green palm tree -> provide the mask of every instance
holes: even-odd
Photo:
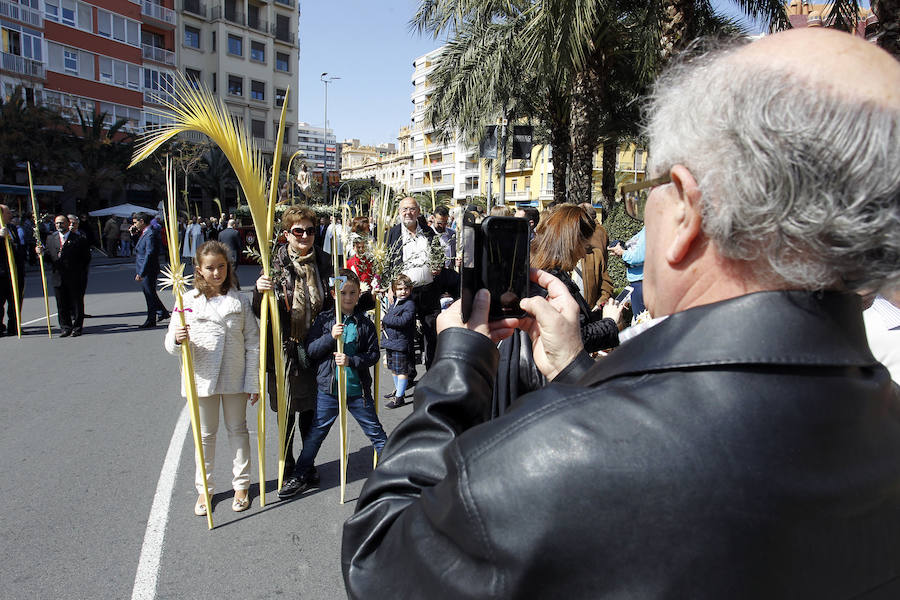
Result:
[[[193,179],[201,188],[208,198],[218,197],[225,207],[228,190],[236,188],[238,182],[232,166],[222,150],[217,147],[212,147],[202,154],[202,165],[193,175]]]
[[[78,109],[78,123],[69,126],[74,154],[74,159],[65,178],[64,186],[67,192],[75,196],[81,203],[80,209],[86,211],[100,207],[122,193],[126,179],[125,172],[130,161],[134,134],[126,129],[127,119],[119,119],[111,123],[106,112],[87,114]]]
[[[878,19],[878,26],[879,30],[878,45],[890,53],[898,60],[900,60],[900,0],[872,0],[872,9]]]

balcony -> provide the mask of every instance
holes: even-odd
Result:
[[[269,24],[265,21],[261,20],[257,17],[250,16],[248,19],[247,26],[251,29],[255,30],[262,33],[267,33],[269,29]]]
[[[239,11],[229,8],[227,4],[224,8],[220,6],[212,8],[210,18],[210,20],[214,21],[223,19],[232,23],[243,26],[246,26],[246,19],[244,14]]]
[[[175,98],[170,94],[162,90],[152,90],[144,88],[143,93],[143,100],[144,104],[161,104],[165,102],[169,104],[175,104]]]
[[[176,24],[176,14],[174,10],[164,7],[154,3],[149,0],[144,0],[141,11],[142,15],[167,24],[174,28]]]
[[[8,2],[4,0],[0,0],[0,16],[16,20],[40,28],[42,27],[42,15],[40,11],[20,4]]]
[[[42,62],[6,52],[2,52],[2,59],[0,59],[0,67],[5,71],[9,71],[21,75],[42,79],[45,77],[44,66]]]
[[[198,0],[182,0],[182,10],[205,19],[207,16],[207,6]]]
[[[165,49],[152,46],[147,44],[142,44],[142,53],[143,59],[153,61],[171,66],[176,66],[176,60],[175,53]]]
[[[295,0],[275,0],[275,3],[281,5],[293,8],[295,7]]]
[[[295,41],[295,34],[282,27],[278,27],[275,23],[271,27],[271,32],[274,36],[276,41],[282,42],[287,44],[294,45]]]
[[[505,194],[505,201],[518,202],[527,201],[531,199],[530,194],[530,188],[525,188],[524,190],[510,191]]]

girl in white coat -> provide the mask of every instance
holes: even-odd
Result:
[[[212,477],[214,464],[216,435],[219,421],[219,406],[223,408],[225,423],[233,456],[232,485],[234,491],[233,510],[239,512],[249,508],[250,466],[250,446],[246,418],[247,401],[254,405],[258,398],[259,328],[248,298],[242,296],[235,290],[236,278],[225,246],[217,241],[210,241],[200,245],[195,258],[195,289],[184,296],[185,327],[180,325],[180,319],[172,318],[165,340],[166,351],[174,355],[180,354],[180,344],[187,342],[191,344],[199,406],[202,445],[204,453],[208,488],[211,495],[214,490]],[[197,460],[195,483],[199,496],[194,511],[197,516],[206,516],[208,508],[205,502],[200,464]],[[182,379],[182,396],[186,386]]]

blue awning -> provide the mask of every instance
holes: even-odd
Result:
[[[21,195],[30,195],[29,186],[23,186],[7,184],[0,184],[0,194]],[[55,185],[34,185],[35,193],[58,192],[63,192],[63,186]]]

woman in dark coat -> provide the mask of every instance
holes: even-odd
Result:
[[[542,216],[531,244],[530,267],[544,270],[559,278],[567,287],[580,308],[580,331],[585,350],[591,352],[614,347],[619,344],[618,336],[622,307],[611,298],[601,310],[592,310],[569,274],[591,249],[590,244],[597,224],[580,206],[569,204],[556,206],[547,216]],[[497,380],[494,391],[493,414],[500,416],[518,396],[542,387],[546,382],[535,366],[531,354],[531,346],[527,334],[518,330],[515,335],[499,343],[500,358]],[[547,293],[541,288],[533,285],[529,293],[535,295]]]
[[[253,298],[253,312],[259,317],[262,295],[265,290],[274,289],[280,312],[281,330],[285,359],[286,379],[286,397],[288,404],[285,456],[286,481],[295,464],[292,433],[295,420],[295,413],[299,413],[298,428],[302,440],[306,440],[314,418],[316,405],[316,372],[304,349],[309,328],[316,317],[331,300],[328,287],[333,271],[329,257],[314,245],[317,230],[315,213],[307,207],[293,207],[284,213],[281,224],[287,239],[287,244],[278,246],[274,252],[271,278],[262,276],[257,280]],[[271,344],[267,353],[267,367],[270,408],[277,411],[274,359]],[[310,483],[316,483],[319,475],[312,472]]]

